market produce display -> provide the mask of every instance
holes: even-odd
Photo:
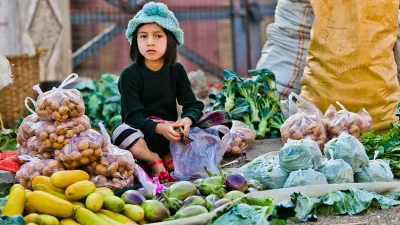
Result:
[[[332,150],[329,151],[330,158],[328,161],[324,162],[322,167],[320,170],[321,173],[324,174],[329,184],[344,183],[354,183],[353,169],[352,169],[351,165],[346,162],[342,159],[336,159],[335,160],[334,155]]]
[[[209,110],[224,110],[230,114],[233,119],[242,121],[251,127],[255,130],[258,138],[271,137],[275,137],[279,134],[279,130],[285,119],[279,107],[279,101],[275,95],[276,90],[275,83],[275,76],[269,69],[263,69],[259,70],[249,70],[248,74],[254,78],[245,80],[240,78],[232,71],[228,70],[224,70],[224,82],[222,90],[218,94],[209,96],[213,101]]]
[[[83,97],[84,102],[86,109],[86,113],[89,117],[91,121],[93,127],[96,127],[99,122],[102,122],[108,130],[112,130],[121,123],[121,117],[120,112],[121,108],[120,101],[120,94],[118,88],[118,81],[119,77],[115,75],[106,73],[101,75],[101,79],[97,80],[84,80],[78,83],[75,88],[80,91]]]
[[[400,150],[400,121],[391,125],[391,128],[389,132],[381,135],[376,134],[372,130],[362,136],[361,137],[361,141],[365,148],[369,158],[373,160],[376,151],[380,152],[376,158],[388,160],[390,163],[390,167],[395,177],[400,177],[400,156],[398,153]]]
[[[387,182],[393,180],[394,176],[390,168],[388,160],[376,159],[379,153],[377,150],[375,153],[374,159],[369,162],[369,165],[363,167],[361,171],[357,173],[355,173],[355,177],[354,177],[356,182]]]
[[[228,148],[225,153],[226,156],[233,155],[240,155],[241,153],[245,153],[251,144],[255,139],[256,138],[256,134],[254,130],[251,127],[244,123],[240,121],[233,120],[232,122],[232,126],[230,130],[230,132],[232,135],[232,141],[229,145]]]

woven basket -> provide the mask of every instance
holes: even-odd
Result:
[[[12,69],[13,79],[13,83],[7,86],[0,90],[0,111],[5,127],[9,128],[17,126],[18,120],[26,115],[27,111],[25,106],[24,101],[26,97],[31,97],[36,100],[37,94],[31,87],[39,83],[39,79],[40,73],[39,62],[40,54],[36,54],[32,56],[25,55],[11,56],[6,56],[10,63],[14,65]]]

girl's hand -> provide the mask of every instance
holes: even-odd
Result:
[[[162,135],[171,142],[174,143],[180,142],[182,135],[173,130],[178,127],[180,127],[175,124],[163,123],[158,123],[155,132]]]
[[[182,127],[183,125],[184,129],[184,133],[186,137],[187,136],[189,135],[190,127],[192,125],[192,121],[189,117],[185,117],[180,120],[179,120],[174,124],[178,127]]]

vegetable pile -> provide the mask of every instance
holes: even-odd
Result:
[[[280,109],[278,98],[275,95],[276,90],[275,83],[275,76],[269,69],[262,69],[260,70],[249,70],[248,74],[254,78],[245,80],[240,78],[232,71],[228,70],[224,70],[224,82],[222,90],[217,95],[210,95],[210,99],[214,99],[209,110],[224,110],[230,114],[233,119],[242,121],[251,127],[255,130],[258,138],[270,137],[274,138],[279,134],[279,130],[285,119]]]
[[[384,134],[380,135],[375,134],[373,130],[371,130],[367,133],[361,136],[361,143],[364,145],[369,158],[372,159],[374,158],[375,151],[379,152],[378,158],[389,160],[391,169],[395,177],[400,177],[400,121],[391,125],[392,127],[389,132]]]
[[[86,115],[88,115],[94,128],[100,122],[102,122],[108,130],[112,130],[121,123],[121,118],[120,113],[121,109],[120,100],[120,94],[118,88],[118,76],[111,74],[106,73],[102,75],[100,80],[86,80],[82,81],[75,86],[81,93],[83,98],[86,109]]]
[[[16,142],[17,134],[17,133],[15,129],[6,129],[3,131],[0,130],[0,151],[5,151],[18,149],[16,148],[17,140]]]

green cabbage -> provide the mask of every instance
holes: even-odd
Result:
[[[281,169],[287,172],[295,171],[301,169],[306,169],[313,168],[318,169],[321,165],[323,160],[322,155],[316,142],[308,139],[302,140],[289,140],[279,152],[279,162]]]
[[[329,184],[344,183],[354,183],[354,179],[352,167],[342,159],[332,159],[327,161],[324,165],[319,171],[323,174],[325,175]]]
[[[283,187],[285,188],[292,187],[302,186],[318,184],[328,184],[326,177],[323,174],[312,169],[309,169],[305,170],[300,170],[291,172]]]

